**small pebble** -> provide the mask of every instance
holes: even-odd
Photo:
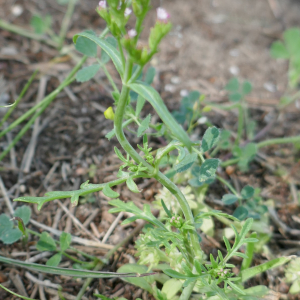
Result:
[[[11,11],[13,15],[17,17],[21,15],[22,14],[24,10],[22,6],[20,5],[14,5],[11,7]]]

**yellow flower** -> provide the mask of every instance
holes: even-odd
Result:
[[[114,112],[112,107],[109,107],[104,113],[105,118],[107,119],[114,120]]]

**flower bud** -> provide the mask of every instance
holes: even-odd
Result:
[[[133,38],[137,35],[137,31],[134,29],[130,29],[128,32],[128,36],[129,38]]]
[[[126,8],[124,12],[124,16],[126,17],[131,16],[129,15],[133,12],[132,11],[130,8]]]
[[[159,7],[158,9],[157,7],[157,19],[160,21],[165,23],[168,22],[168,21],[170,17],[169,13],[163,8]]]
[[[107,4],[106,1],[102,1],[104,0],[100,1],[99,2],[98,8],[101,10],[102,9],[106,9],[107,8]]]

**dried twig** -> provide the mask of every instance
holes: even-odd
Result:
[[[116,219],[115,219],[106,233],[102,240],[102,243],[106,243],[107,240],[115,228],[116,227],[123,216],[125,214],[122,212],[120,212]]]
[[[300,236],[300,230],[296,229],[293,229],[289,227],[284,223],[280,220],[274,208],[269,207],[268,209],[269,211],[270,216],[272,220],[279,228],[283,232],[292,235],[296,236]]]
[[[112,245],[108,245],[103,243],[99,241],[98,242],[85,239],[74,236],[72,236],[72,242],[86,246],[92,246],[104,249],[112,249],[115,247]],[[31,219],[30,222],[32,224],[55,235],[59,237],[62,233],[62,231],[55,229],[40,223],[36,221]]]
[[[12,205],[8,195],[6,189],[2,180],[1,175],[0,177],[0,188],[5,201],[11,215],[15,214],[14,213],[14,209]]]

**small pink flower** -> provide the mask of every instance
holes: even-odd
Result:
[[[223,272],[223,269],[219,270],[222,272]]]
[[[132,10],[130,8],[126,8],[124,12],[124,16],[127,17],[132,13]]]
[[[180,217],[177,217],[177,220],[180,220]]]
[[[134,38],[137,34],[136,30],[134,29],[130,29],[128,32],[129,39],[130,38]]]
[[[174,220],[175,218],[173,215],[172,219]]]
[[[159,7],[158,9],[157,7],[157,18],[158,20],[163,22],[167,22],[170,17],[169,13],[163,8]]]
[[[99,9],[106,9],[107,7],[106,1],[100,1],[99,4]]]
[[[224,274],[227,274],[227,271],[225,269]]]

